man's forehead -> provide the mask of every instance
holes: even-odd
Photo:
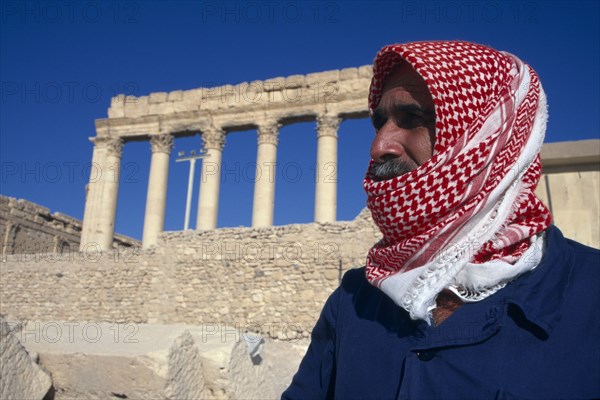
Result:
[[[384,80],[382,90],[383,92],[395,87],[403,87],[412,92],[430,92],[424,80],[413,68],[408,62],[403,62],[393,68],[392,70]]]

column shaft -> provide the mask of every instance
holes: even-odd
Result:
[[[258,143],[253,204],[252,227],[264,227],[273,225],[275,186],[275,169],[277,154],[278,131],[279,127],[275,122],[258,128]]]
[[[88,245],[94,243],[93,233],[97,225],[98,211],[100,204],[101,187],[102,185],[99,179],[102,167],[105,163],[106,155],[106,149],[100,146],[97,138],[89,138],[94,144],[90,173],[89,182],[86,186],[85,203],[84,214],[82,224],[82,230],[80,240],[80,251],[84,251]]]
[[[200,191],[196,227],[197,230],[201,230],[216,229],[217,223],[221,168],[222,150],[224,146],[225,135],[223,131],[219,129],[215,129],[203,133],[204,147],[206,151],[206,157],[203,158],[202,165]]]
[[[338,141],[337,132],[340,120],[338,116],[322,116],[317,119],[317,155],[316,178],[315,201],[315,222],[331,222],[336,221],[337,197],[337,149]]]
[[[90,171],[90,182],[88,187],[80,247],[80,250],[109,250],[112,246],[115,227],[115,221],[119,184],[121,154],[124,141],[120,138],[113,138],[97,137],[92,139],[95,145],[93,156],[93,161]]]
[[[151,161],[144,223],[142,245],[144,249],[156,244],[159,234],[163,231],[165,216],[169,163],[170,153],[173,146],[173,137],[168,134],[164,134],[151,137],[152,156]]]

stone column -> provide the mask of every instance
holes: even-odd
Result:
[[[265,227],[273,225],[275,186],[275,167],[277,156],[278,133],[280,125],[275,122],[269,122],[258,127],[258,144],[253,205],[252,224],[253,227]]]
[[[124,142],[122,138],[106,137],[95,137],[90,139],[94,144],[93,158],[90,173],[89,191],[86,197],[86,201],[82,231],[80,249],[88,251],[97,250],[105,251],[111,249],[113,240],[118,193],[121,155]]]
[[[339,126],[340,120],[339,116],[326,115],[317,117],[317,135],[318,139],[317,144],[316,188],[315,195],[315,222],[331,222],[336,221],[337,193],[337,148],[338,140],[337,131]]]
[[[215,229],[217,225],[220,181],[222,152],[225,142],[225,134],[223,130],[218,128],[213,128],[202,133],[206,155],[203,159],[201,175],[200,191],[197,216],[196,229],[201,230]]]
[[[169,134],[154,135],[150,138],[152,153],[149,178],[143,234],[142,248],[147,248],[156,244],[158,236],[163,230],[164,226],[166,203],[168,174],[170,153],[173,147],[173,136]]]

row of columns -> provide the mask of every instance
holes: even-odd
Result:
[[[111,249],[113,239],[118,192],[120,161],[124,142],[122,138],[104,137],[96,137],[91,139],[94,144],[93,164],[98,170],[98,176],[91,176],[87,191],[81,242],[81,250],[85,250],[90,244],[97,245],[102,249]],[[337,188],[337,133],[340,121],[338,116],[325,115],[317,118],[317,158],[315,204],[315,222],[331,222],[336,220]],[[275,190],[275,168],[277,160],[277,149],[280,124],[274,120],[261,123],[257,128],[258,141],[252,221],[252,227],[264,227],[273,225]],[[142,241],[144,249],[153,245],[164,228],[169,161],[174,139],[171,134],[152,135],[150,141],[152,152]],[[217,223],[222,153],[225,142],[225,132],[219,128],[212,128],[202,132],[206,155],[203,160],[196,226],[198,230],[216,229]]]

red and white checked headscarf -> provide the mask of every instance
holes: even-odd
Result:
[[[405,59],[424,80],[430,91],[435,108],[436,128],[433,157],[415,170],[395,178],[377,182],[367,174],[364,185],[368,198],[368,206],[384,237],[369,251],[366,270],[368,280],[381,289],[415,318],[430,320],[430,312],[435,306],[435,296],[447,287],[466,301],[477,301],[490,295],[520,274],[537,266],[541,257],[544,231],[551,222],[551,214],[534,193],[541,174],[539,151],[543,142],[547,117],[545,96],[536,73],[515,56],[473,43],[454,41],[438,41],[391,45],[383,48],[375,58],[369,97],[371,114],[381,99],[383,85],[390,72]]]

